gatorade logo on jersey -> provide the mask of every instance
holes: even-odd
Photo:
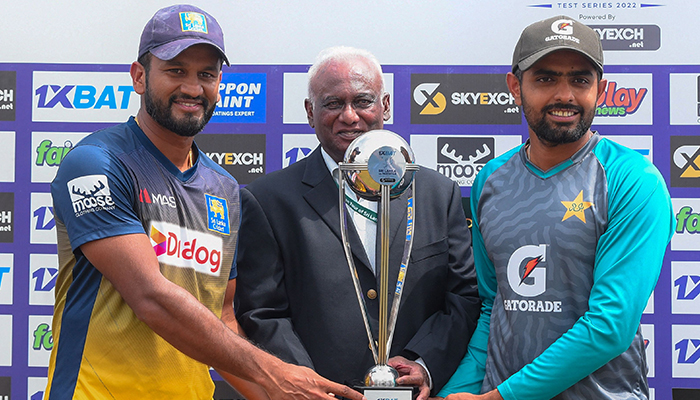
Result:
[[[509,260],[507,268],[507,273],[508,283],[512,291],[516,294],[523,297],[533,297],[541,295],[546,292],[547,266],[547,245],[542,244],[538,245],[529,245],[523,246],[514,251]],[[504,299],[504,310],[514,312],[518,311],[525,312],[561,312],[561,301],[551,301],[516,299]]]
[[[421,107],[420,115],[436,115],[442,113],[446,107],[446,99],[443,93],[437,91],[437,89],[440,85],[440,83],[421,83],[414,89],[413,96],[414,101]]]
[[[71,198],[72,204],[76,217],[79,217],[85,214],[105,210],[112,210],[115,206],[110,192],[109,183],[106,175],[100,174],[98,175],[91,175],[79,177],[72,180],[67,183],[68,190]]]
[[[582,189],[573,201],[561,201],[562,205],[566,207],[566,211],[562,219],[562,222],[574,216],[584,223],[586,223],[585,214],[585,210],[595,205],[591,202],[585,201],[583,199],[583,191]]]
[[[189,229],[165,222],[152,221],[150,231],[150,240],[159,262],[181,268],[190,268],[198,272],[214,276],[219,276],[221,263],[223,244],[221,237]]]
[[[207,205],[208,225],[208,229],[228,236],[230,233],[228,208],[226,199],[207,194],[205,195]]]

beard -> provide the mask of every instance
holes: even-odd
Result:
[[[594,116],[594,110],[587,111],[582,107],[569,104],[558,103],[547,105],[538,112],[530,107],[521,93],[523,109],[527,123],[531,129],[543,143],[553,146],[575,142],[581,138],[591,127]],[[547,113],[554,109],[577,111],[580,117],[579,122],[574,126],[569,123],[562,123],[550,122],[546,120]]]
[[[146,111],[158,124],[180,136],[187,137],[192,137],[201,132],[212,116],[216,107],[216,102],[210,106],[209,102],[204,96],[193,97],[183,94],[171,96],[166,103],[157,100],[152,94],[146,79],[146,90],[143,94]],[[191,113],[187,113],[185,117],[177,119],[173,116],[172,105],[179,99],[201,101],[204,111],[203,116],[200,118]]]

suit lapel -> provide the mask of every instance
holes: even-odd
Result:
[[[327,167],[323,159],[319,146],[307,157],[308,159],[302,182],[309,186],[309,189],[303,196],[307,202],[329,227],[340,242],[341,239],[339,210],[338,188]],[[351,250],[356,259],[363,265],[371,271],[371,267],[363,246],[355,229],[351,218],[347,218],[347,235]]]

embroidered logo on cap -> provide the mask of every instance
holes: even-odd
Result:
[[[184,32],[198,32],[208,34],[207,24],[204,15],[200,13],[189,11],[191,12],[180,12],[180,20],[183,33]]]
[[[563,35],[573,35],[573,23],[571,20],[561,19],[553,22],[551,26],[552,32]]]

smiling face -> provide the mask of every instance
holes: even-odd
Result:
[[[171,60],[161,60],[154,56],[150,56],[150,63],[146,77],[143,98],[146,111],[158,124],[180,136],[189,137],[194,136],[202,130],[212,116],[219,96],[218,87],[221,77],[221,63],[220,56],[217,50],[211,46],[204,44],[190,47]]]
[[[542,143],[548,146],[577,142],[589,131],[595,112],[597,99],[607,86],[607,81],[598,79],[597,71],[591,62],[578,52],[563,50],[548,54],[523,73],[520,81],[509,73],[508,84],[516,99],[516,103],[523,106],[523,111],[530,130]]]
[[[315,132],[324,150],[337,162],[342,161],[346,149],[353,140],[365,132],[383,127],[383,122],[389,119],[389,95],[382,93],[382,78],[378,70],[366,59],[360,57],[349,60],[331,60],[321,66],[319,72],[309,84],[314,97],[305,101],[308,122]]]

